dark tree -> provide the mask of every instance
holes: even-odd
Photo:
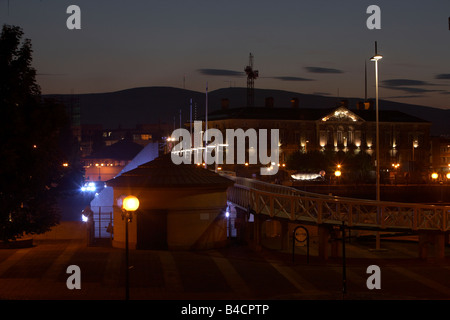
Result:
[[[329,166],[329,162],[326,156],[322,152],[318,151],[311,151],[307,153],[303,153],[302,151],[296,151],[287,159],[286,164],[289,169],[304,173],[318,173],[322,170],[327,170]]]
[[[31,65],[32,61],[32,48],[30,39],[22,40],[23,32],[20,27],[4,25],[0,37],[0,175],[0,240],[6,241],[15,239],[26,233],[30,234],[46,232],[53,226],[59,223],[59,213],[55,203],[58,190],[57,186],[64,175],[62,163],[69,157],[62,146],[67,145],[68,141],[64,138],[70,128],[70,123],[64,105],[51,101],[44,101],[41,96],[40,89],[35,79],[36,71]]]

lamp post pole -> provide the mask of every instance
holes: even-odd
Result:
[[[376,88],[376,171],[377,169],[376,176],[376,200],[380,202],[380,170],[379,143],[379,112],[378,91],[378,60],[375,60],[375,66]]]
[[[125,218],[125,253],[126,267],[125,290],[125,299],[129,301],[129,252],[128,229],[128,223],[131,222],[133,212],[137,210],[139,206],[139,199],[134,196],[128,196],[123,199],[121,204],[122,208],[123,216],[121,217]]]
[[[129,220],[130,212],[126,211],[125,214],[125,249],[126,269],[126,281],[125,285],[126,289],[125,298],[127,300],[129,300],[129,252],[128,233],[128,224]]]
[[[378,60],[382,59],[382,56],[378,54],[377,49],[377,42],[375,42],[375,55],[369,60],[375,62],[375,71],[376,93],[376,200],[378,203],[380,200],[380,164],[379,147],[380,149],[379,142],[379,110],[378,87]],[[380,236],[378,231],[376,237],[376,248],[379,249],[380,243]],[[377,207],[377,211],[378,217],[380,216],[379,207],[379,202]]]

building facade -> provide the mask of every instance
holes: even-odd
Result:
[[[441,137],[432,137],[431,142],[431,165],[434,172],[438,173],[439,179],[445,181],[445,180],[449,181],[446,174],[450,173],[450,137],[439,136]]]
[[[217,128],[225,135],[225,129],[241,129],[246,130],[252,128],[256,130],[263,129],[279,129],[279,141],[280,163],[284,163],[291,154],[298,151],[303,152],[309,152],[315,150],[324,151],[328,149],[346,152],[366,152],[375,158],[376,142],[376,114],[374,108],[359,108],[355,110],[351,110],[344,104],[331,108],[318,109],[314,108],[299,108],[297,104],[293,103],[291,108],[275,108],[272,103],[265,107],[224,108],[208,114],[208,128]],[[402,171],[407,172],[428,169],[430,165],[430,131],[431,123],[399,111],[387,110],[379,110],[379,117],[380,168],[390,169],[393,164],[399,164]]]

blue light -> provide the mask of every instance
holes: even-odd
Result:
[[[81,187],[81,191],[84,192],[95,192],[96,190],[96,186],[94,182],[88,182],[90,183],[85,183],[85,185]]]

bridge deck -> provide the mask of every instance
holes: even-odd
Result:
[[[431,205],[421,204],[366,200],[333,196],[311,193],[284,186],[267,183],[247,178],[226,176],[235,182],[234,186],[228,189],[227,195],[228,201],[245,210],[249,210],[253,213],[266,215],[272,218],[285,219],[311,224],[325,224],[340,225],[344,222],[347,227],[362,229],[394,231],[411,231],[426,230],[449,231],[450,227],[449,219],[450,211],[450,206]]]

